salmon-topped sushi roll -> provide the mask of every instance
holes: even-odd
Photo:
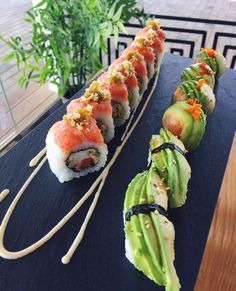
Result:
[[[165,36],[164,32],[160,29],[160,22],[157,20],[153,19],[149,19],[146,24],[146,27],[140,30],[137,34],[135,38],[135,40],[139,39],[143,39],[142,42],[144,41],[149,43],[149,46],[153,48],[155,52],[156,56],[155,67],[157,72],[159,72],[161,61],[164,55],[164,44]]]
[[[73,113],[65,115],[62,120],[55,123],[50,129],[47,135],[46,142],[47,156],[51,170],[57,177],[61,183],[67,181],[87,175],[88,173],[97,171],[104,166],[107,159],[107,148],[100,130],[97,125],[95,120],[92,116],[92,107],[88,105],[87,107],[80,109]]]
[[[112,115],[115,127],[116,126],[120,126],[125,123],[125,121],[129,118],[130,114],[130,109],[128,97],[128,90],[126,85],[125,84],[125,78],[122,74],[115,70],[114,71],[107,73],[107,72],[103,74],[98,78],[98,82],[100,83],[102,87],[108,89],[111,95]]]
[[[162,41],[157,37],[155,31],[151,29],[149,29],[145,35],[141,36],[136,36],[136,37],[134,42],[144,45],[147,47],[153,48],[154,51],[156,56],[155,61],[155,69],[158,73],[159,72],[160,64],[162,59],[164,55],[164,45]]]
[[[137,77],[138,81],[140,95],[142,96],[142,95],[147,88],[148,82],[148,77],[147,72],[146,63],[143,56],[137,51],[136,50],[127,48],[123,51],[122,56],[125,59],[131,62]]]
[[[148,78],[150,81],[154,75],[155,71],[156,55],[154,50],[150,45],[149,41],[144,37],[140,37],[135,39],[130,48],[136,50],[143,56],[146,63],[147,70],[148,74]]]
[[[132,63],[122,58],[119,58],[116,60],[110,65],[109,70],[111,72],[115,70],[121,73],[125,78],[125,85],[127,86],[128,92],[129,105],[131,109],[132,110],[136,109],[141,99],[141,96],[139,92],[138,80],[135,73]]]
[[[150,19],[146,22],[146,26],[142,29],[137,32],[136,37],[141,36],[145,36],[150,29],[154,31],[156,35],[157,38],[163,43],[165,39],[165,34],[161,27],[160,21],[159,21],[155,19]]]
[[[88,89],[87,89],[82,97],[77,99],[72,100],[67,107],[67,113],[74,113],[78,109],[86,107],[88,105],[92,106],[92,115],[97,122],[98,127],[99,127],[104,138],[105,142],[109,142],[114,136],[114,125],[112,115],[111,95],[109,90],[105,89],[100,86],[99,82],[93,81]]]

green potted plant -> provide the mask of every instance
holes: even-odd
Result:
[[[127,33],[124,24],[134,17],[142,23],[144,12],[136,7],[136,0],[117,0],[119,1],[105,0],[43,0],[27,12],[27,18],[24,20],[28,22],[32,25],[32,38],[30,43],[24,44],[19,36],[11,38],[7,40],[0,36],[0,40],[13,50],[1,61],[5,62],[11,59],[16,59],[18,68],[21,72],[18,82],[20,86],[27,86],[32,79],[42,84],[48,82],[56,86],[59,96],[63,96],[70,97],[82,87],[102,66],[100,58],[100,52],[106,53],[107,49],[106,44],[107,38],[113,35],[114,42],[117,43],[119,32]]]

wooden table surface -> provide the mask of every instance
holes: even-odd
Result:
[[[216,208],[214,214],[207,242],[199,272],[195,288],[195,291],[220,291],[222,290],[227,291],[236,290],[236,133],[234,139],[229,158]]]

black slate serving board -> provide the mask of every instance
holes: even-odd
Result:
[[[158,83],[152,98],[140,122],[111,170],[93,216],[88,226],[84,239],[76,252],[69,265],[63,265],[60,260],[67,251],[77,233],[92,199],[90,198],[86,203],[64,227],[47,243],[35,252],[23,258],[11,261],[0,258],[0,291],[51,291],[78,290],[82,291],[117,290],[133,291],[154,290],[165,290],[156,285],[133,267],[124,256],[124,238],[122,214],[124,195],[127,187],[132,178],[139,172],[143,171],[147,163],[148,146],[151,135],[157,133],[161,126],[161,118],[165,109],[169,106],[173,90],[180,80],[181,71],[192,62],[192,59],[166,54],[162,65]],[[192,169],[192,177],[190,182],[187,204],[181,208],[169,211],[169,218],[174,224],[176,232],[175,248],[176,254],[175,264],[183,290],[188,291],[193,289],[207,237],[225,168],[236,125],[236,71],[226,70],[225,74],[219,80],[216,87],[217,106],[214,112],[207,120],[206,134],[197,150],[187,156]],[[32,183],[18,204],[7,229],[5,239],[5,244],[9,250],[19,250],[39,239],[51,229],[76,203],[95,178],[95,174],[63,184],[59,183],[46,164]],[[11,188],[11,193],[0,205],[0,221],[17,192],[32,170],[28,166],[29,161],[43,146],[47,131],[53,123],[61,118],[65,111],[64,105],[29,134],[0,160],[0,189],[7,187]]]

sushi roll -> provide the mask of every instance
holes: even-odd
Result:
[[[174,262],[174,246],[175,232],[173,224],[166,218],[166,213],[168,201],[166,187],[157,173],[152,167],[150,170],[137,175],[131,182],[128,187],[125,197],[124,206],[124,221],[126,257],[134,266],[150,279],[159,285],[166,286],[166,290],[171,291],[176,291],[180,289],[180,285],[173,262]]]
[[[165,38],[165,34],[163,30],[161,28],[161,24],[159,20],[155,19],[149,19],[148,21],[147,19],[146,26],[149,30],[150,29],[154,30],[156,34],[156,37],[162,42],[164,42]]]
[[[114,61],[112,65],[109,67],[109,71],[111,71],[115,70],[122,74],[125,78],[125,85],[127,86],[128,92],[129,105],[131,110],[132,110],[136,109],[141,99],[141,96],[139,92],[138,80],[131,62],[128,61],[121,58],[118,58],[118,59]]]
[[[213,111],[215,107],[215,96],[213,91],[209,85],[207,85],[205,80],[203,79],[199,79],[198,81],[192,80],[183,82],[178,85],[173,94],[173,98],[172,99],[173,103],[177,102],[178,101],[183,101],[189,99],[193,99],[195,100],[202,105],[202,109],[204,113],[208,115],[213,112]]]
[[[161,24],[159,20],[153,19],[149,19],[148,21],[147,19],[146,25],[143,29],[139,30],[136,35],[137,37],[142,36],[146,36],[148,31],[154,31],[156,35],[157,39],[158,38],[163,44],[165,40],[165,34],[163,30],[161,28]]]
[[[178,137],[183,143],[185,147],[188,151],[192,151],[196,149],[200,142],[204,134],[205,130],[206,121],[206,117],[204,113],[201,108],[203,106],[192,99],[189,99],[186,101],[180,101],[175,103],[166,110],[163,116],[162,123],[164,128],[168,130],[174,135]]]
[[[200,63],[196,63],[189,66],[188,68],[184,69],[181,75],[181,80],[184,81],[195,80],[204,79],[209,86],[213,89],[214,89],[215,81],[215,76],[214,78],[215,73],[212,70],[206,63],[202,62]]]
[[[128,90],[126,85],[125,84],[125,77],[119,72],[115,70],[111,72],[102,74],[98,79],[98,82],[101,84],[102,88],[106,88],[110,92],[111,96],[112,114],[113,119],[115,127],[116,126],[120,126],[125,123],[125,121],[129,118],[130,114],[130,109],[128,97]]]
[[[80,98],[72,100],[67,107],[67,113],[73,113],[77,110],[85,107],[89,104],[92,108],[92,116],[96,121],[99,128],[103,136],[105,142],[109,142],[114,136],[114,125],[112,115],[111,96],[109,91],[101,87],[97,81],[93,81],[90,86],[85,92],[83,96]]]
[[[149,46],[153,48],[156,54],[156,60],[155,64],[156,72],[159,72],[161,62],[164,55],[164,44],[165,36],[164,32],[160,28],[160,22],[157,20],[153,19],[149,19],[146,24],[146,27],[140,30],[137,34],[135,39],[144,38],[147,40],[145,41],[149,43]]]
[[[186,150],[182,142],[169,131],[162,128],[159,135],[153,135],[150,144],[150,154],[152,165],[156,170],[161,179],[160,186],[164,182],[167,186],[168,199],[170,207],[180,207],[185,204],[186,198],[187,188],[188,182],[191,176],[191,169],[185,157]]]
[[[226,61],[223,55],[219,52],[213,49],[204,48],[203,47],[197,55],[195,62],[199,63],[200,62],[204,62],[208,65],[209,65],[211,69],[215,72],[215,77],[218,78],[223,74],[226,68]]]
[[[146,64],[143,56],[138,52],[132,49],[131,51],[128,47],[122,54],[122,57],[126,60],[130,61],[131,62],[135,72],[138,80],[139,92],[141,97],[147,88],[148,84],[148,78]]]
[[[102,135],[92,115],[92,107],[88,105],[87,107],[80,109],[73,113],[65,115],[62,120],[55,123],[50,129],[47,135],[46,139],[47,157],[51,170],[57,177],[61,183],[72,180],[72,179],[87,175],[89,173],[97,171],[105,165],[107,158],[108,151]]]
[[[135,38],[135,39],[130,48],[136,50],[143,56],[146,63],[148,75],[148,79],[150,80],[154,76],[155,70],[156,66],[157,68],[156,60],[156,56],[154,50],[150,45],[148,39],[145,37],[140,36],[140,37]]]

